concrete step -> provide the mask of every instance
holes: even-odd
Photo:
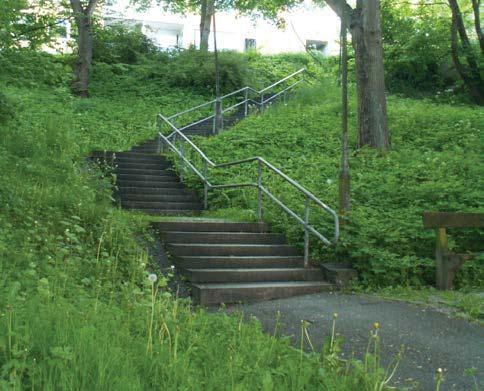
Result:
[[[169,221],[165,222],[160,222],[154,224],[160,232],[167,231],[205,232],[249,232],[253,233],[258,232],[267,232],[269,228],[265,223],[232,222],[218,221]]]
[[[158,155],[148,154],[144,153],[128,151],[94,151],[89,155],[92,157],[104,157],[111,158],[109,157],[124,158],[137,158],[162,159],[165,157]]]
[[[130,152],[134,152],[146,154],[151,154],[156,155],[160,153],[159,148],[157,147],[132,147],[130,150]]]
[[[123,208],[132,209],[141,209],[162,210],[202,210],[203,208],[201,204],[197,202],[154,202],[132,201],[128,201],[121,199],[121,204]]]
[[[179,182],[167,181],[128,181],[123,179],[117,178],[117,186],[125,188],[126,187],[149,188],[156,188],[160,189],[169,188],[174,188],[183,189],[184,187],[183,183]]]
[[[201,212],[201,210],[173,210],[151,209],[128,209],[131,211],[136,211],[143,214],[147,214],[157,216],[168,216],[179,217],[194,216],[198,216]]]
[[[224,303],[229,303],[246,302],[275,299],[315,293],[332,290],[335,285],[322,281],[296,281],[292,282],[265,282],[243,283],[235,283],[193,284],[192,289],[195,303],[206,305]]]
[[[187,136],[196,136],[207,137],[212,135],[214,133],[210,130],[211,131],[205,130],[184,130],[183,133],[184,134]]]
[[[123,186],[118,184],[118,193],[122,198],[124,194],[137,195],[145,195],[148,197],[149,195],[170,196],[175,196],[192,195],[196,198],[196,194],[179,186],[170,188],[164,187],[147,187],[127,186]]]
[[[158,162],[150,163],[136,162],[116,161],[116,168],[120,170],[168,170],[172,171],[173,167],[171,163],[165,162]]]
[[[145,182],[149,181],[158,182],[178,182],[179,178],[173,173],[163,172],[162,174],[154,175],[127,174],[118,174],[117,176],[118,180],[127,181],[138,181]]]
[[[284,235],[269,233],[258,233],[236,232],[208,232],[166,231],[161,234],[165,243],[183,243],[226,244],[285,244],[285,239]]]
[[[175,172],[171,169],[155,168],[127,168],[117,166],[113,172],[118,175],[145,175],[164,176],[169,175],[176,176]]]
[[[126,193],[121,193],[120,196],[122,202],[128,201],[145,202],[187,202],[198,203],[198,199],[195,195],[191,193],[181,192],[178,194],[161,194],[158,188],[158,192],[154,194],[148,194]]]
[[[119,163],[126,163],[153,164],[167,164],[171,165],[171,162],[165,158],[161,156],[146,154],[133,154],[135,155],[130,155],[116,156],[115,161]]]
[[[175,258],[175,263],[178,267],[186,269],[227,268],[227,269],[236,268],[290,268],[303,267],[304,262],[303,257],[295,256],[210,256],[179,256]]]
[[[288,245],[270,245],[222,244],[203,244],[169,243],[167,246],[168,251],[175,256],[275,256],[284,255],[282,256],[298,255],[299,251],[295,247]]]
[[[324,280],[322,272],[319,268],[235,268],[231,269],[223,268],[207,268],[205,269],[182,269],[182,274],[192,283],[218,283],[241,282],[255,282],[284,281],[320,281]]]

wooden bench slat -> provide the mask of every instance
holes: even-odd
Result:
[[[450,212],[423,212],[423,224],[425,228],[477,228],[484,227],[484,213],[472,213]]]

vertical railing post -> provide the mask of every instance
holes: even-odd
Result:
[[[310,199],[308,196],[305,203],[304,218],[304,266],[306,269],[309,265],[309,219],[310,203]]]
[[[214,135],[218,134],[222,129],[223,131],[223,115],[222,100],[218,99],[217,99],[215,103],[215,107],[214,126]]]
[[[264,110],[264,95],[262,92],[260,100],[260,111],[263,112]]]
[[[156,122],[157,136],[157,152],[159,155],[162,151],[161,142],[161,135],[160,137],[161,129],[161,123],[160,116],[157,116]]]
[[[184,171],[185,167],[184,156],[184,145],[183,140],[181,140],[179,149],[181,157],[180,158],[180,173],[179,171],[180,182],[183,182],[184,178]]]
[[[203,171],[204,181],[204,210],[207,210],[208,208],[208,164],[206,160],[204,160],[204,167]]]
[[[258,177],[257,181],[258,193],[258,199],[257,216],[260,222],[263,218],[263,204],[262,206],[263,201],[262,182],[262,161],[258,159]]]
[[[248,113],[248,88],[245,89],[244,100],[244,117],[247,117]]]
[[[216,135],[217,131],[217,100],[214,104],[214,109],[213,114],[214,112],[213,119],[213,127],[212,134],[215,135]]]
[[[288,92],[284,91],[283,94],[283,103],[286,104],[287,103],[287,99],[286,94]]]

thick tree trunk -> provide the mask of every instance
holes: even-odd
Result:
[[[358,0],[355,9],[348,5],[345,0],[325,0],[328,5],[341,17],[345,15],[350,19],[350,31],[352,35],[352,44],[355,50],[357,80],[358,110],[358,147],[368,146],[382,150],[387,150],[390,146],[390,139],[387,122],[382,37],[380,25],[380,0]]]
[[[353,46],[355,50],[358,104],[358,147],[368,146],[383,150],[387,150],[390,146],[390,141],[387,123],[387,114],[385,90],[382,36],[380,25],[380,0],[375,0],[358,1],[357,8],[353,14],[351,29]]]
[[[209,43],[209,39],[211,28],[211,23],[214,12],[214,0],[202,0],[201,10],[200,31],[200,50],[204,51],[208,50]]]
[[[78,35],[77,39],[78,49],[74,73],[73,88],[74,93],[82,97],[88,97],[89,77],[92,60],[93,41],[92,30],[92,15],[98,0],[90,0],[87,6],[84,8],[80,0],[70,0],[71,5],[76,22]]]
[[[93,41],[92,32],[92,21],[91,17],[87,15],[84,15],[77,18],[78,44],[78,53],[75,68],[75,78],[73,84],[73,89],[76,94],[82,97],[88,97],[89,76],[92,60]]]

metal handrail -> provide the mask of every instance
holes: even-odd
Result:
[[[212,189],[254,187],[258,189],[258,201],[257,214],[259,219],[262,220],[263,208],[263,195],[267,196],[300,224],[304,227],[304,264],[306,268],[309,264],[309,235],[312,234],[327,245],[335,245],[339,237],[339,219],[337,213],[296,181],[285,174],[273,165],[261,157],[257,156],[235,161],[216,164],[191,140],[164,116],[160,113],[157,118],[158,132],[160,140],[172,150],[175,154],[179,156],[183,164],[192,170],[204,184],[204,204],[205,210],[208,206],[208,191]],[[263,177],[262,175],[264,167],[268,169],[283,179],[305,196],[304,219],[292,210],[273,194],[263,185]],[[208,180],[209,168],[226,168],[250,163],[257,162],[258,166],[258,177],[256,183],[240,183],[222,184],[214,185]],[[309,223],[309,219],[311,202],[315,203],[318,207],[332,216],[334,224],[333,237],[331,241],[318,231]],[[179,148],[175,145],[177,136],[187,144],[199,155],[203,162],[204,167],[202,172],[187,158],[183,148]],[[162,120],[173,129],[173,133],[168,136],[163,135],[161,131]],[[176,135],[174,141],[169,141],[174,133]],[[183,170],[181,170],[181,180],[183,180]]]
[[[286,92],[294,87],[301,82],[301,80],[279,92],[276,95],[264,100],[264,93],[270,90],[292,78],[306,71],[306,68],[302,68],[297,71],[261,90],[257,90],[249,86],[246,86],[222,96],[218,99],[216,98],[196,106],[170,116],[166,119],[173,121],[181,116],[200,109],[208,106],[217,104],[217,102],[223,103],[224,100],[232,97],[238,94],[244,93],[245,95],[244,103],[247,103],[251,100],[248,95],[252,93],[261,97],[260,102],[256,102],[258,106],[263,108],[263,105],[274,99],[274,97]],[[212,117],[211,115],[198,122],[201,122]]]
[[[213,134],[223,129],[223,114],[237,107],[244,105],[244,114],[246,117],[249,113],[249,103],[257,106],[260,111],[264,110],[265,106],[283,94],[285,103],[287,92],[294,88],[305,80],[304,79],[298,80],[270,97],[265,99],[264,93],[276,87],[298,75],[303,73],[307,70],[304,67],[297,71],[261,90],[257,90],[251,87],[247,86],[227,94],[218,99],[214,99],[172,115],[165,119],[173,124],[181,116],[208,106],[214,105],[214,113],[210,115],[181,127],[180,131],[209,120],[213,120]],[[223,101],[234,96],[244,93],[244,100],[234,104],[227,108],[223,108]],[[222,118],[222,129],[217,129],[217,117]],[[251,93],[260,96],[259,101],[255,100],[253,96],[249,96]],[[166,137],[171,138],[175,136],[176,132],[174,131]]]

